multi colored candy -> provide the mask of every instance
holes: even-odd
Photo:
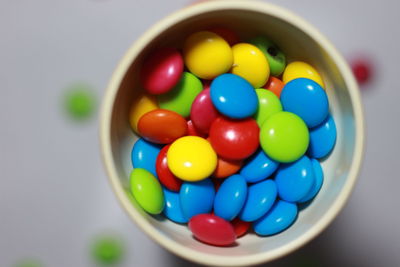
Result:
[[[272,40],[264,36],[257,36],[244,43],[233,30],[218,26],[194,33],[188,36],[180,48],[165,47],[153,52],[144,60],[141,73],[141,81],[145,91],[135,98],[129,114],[129,121],[133,130],[141,137],[134,145],[131,154],[133,169],[129,180],[134,203],[150,214],[161,214],[174,223],[187,224],[197,240],[215,246],[230,246],[253,227],[255,233],[261,236],[277,235],[294,223],[298,214],[297,204],[308,203],[319,196],[324,180],[323,168],[317,159],[328,157],[335,145],[337,136],[335,121],[329,111],[329,100],[322,77],[314,67],[305,62],[294,61],[286,65],[287,57]]]

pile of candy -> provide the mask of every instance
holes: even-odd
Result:
[[[142,64],[141,81],[145,92],[134,101],[130,113],[130,123],[134,131],[141,136],[134,145],[131,156],[134,169],[130,176],[131,191],[137,203],[149,214],[162,214],[171,221],[182,224],[187,223],[194,236],[200,241],[213,245],[222,246],[231,245],[239,237],[247,233],[251,225],[257,235],[266,236],[276,234],[288,228],[297,218],[298,204],[308,202],[316,196],[323,184],[323,171],[318,160],[327,156],[332,150],[336,141],[336,126],[329,112],[329,105],[322,78],[314,68],[305,62],[295,61],[287,65],[285,55],[266,37],[258,37],[241,44],[236,34],[228,29],[216,28],[194,33],[185,40],[182,51],[174,48],[163,48],[151,54]]]

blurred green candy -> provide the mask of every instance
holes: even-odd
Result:
[[[85,84],[75,84],[67,88],[64,99],[64,107],[66,112],[69,117],[75,120],[82,120],[90,118],[93,114],[96,106],[95,96],[91,87]]]
[[[110,235],[102,235],[104,236],[99,236],[94,240],[92,248],[92,255],[95,261],[103,265],[110,265],[118,263],[122,260],[124,253],[124,246],[122,241],[118,237]]]

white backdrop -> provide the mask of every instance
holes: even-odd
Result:
[[[82,81],[94,85],[99,101],[113,69],[131,43],[153,23],[171,12],[188,4],[189,0],[154,1],[137,0],[0,0],[0,148],[0,266],[9,267],[17,260],[27,257],[39,258],[46,266],[92,266],[88,251],[88,243],[94,235],[109,229],[123,236],[127,243],[128,254],[124,266],[187,266],[191,264],[169,254],[140,232],[122,211],[110,189],[100,160],[96,120],[83,124],[72,123],[63,116],[60,102],[66,87],[73,82]],[[326,34],[347,58],[362,52],[368,54],[375,61],[376,79],[363,90],[367,127],[367,152],[359,182],[347,206],[327,231],[300,251],[271,265],[273,266],[296,266],[299,258],[314,256],[321,266],[400,266],[400,232],[398,156],[400,152],[399,100],[400,94],[398,82],[400,56],[399,1],[361,1],[275,0],[271,2],[287,7],[305,18]]]

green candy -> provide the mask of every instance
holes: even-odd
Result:
[[[257,89],[255,90],[258,98],[259,103],[257,111],[254,116],[253,116],[257,123],[260,128],[261,128],[264,121],[272,115],[278,112],[282,111],[282,106],[280,101],[278,97],[272,92],[268,90],[261,88],[262,89]]]
[[[130,185],[133,196],[140,206],[147,212],[151,214],[159,214],[163,211],[164,205],[164,197],[163,193],[162,188],[158,180],[148,170],[137,168],[133,169],[130,175]]]
[[[76,84],[67,89],[64,100],[64,105],[67,113],[72,119],[79,120],[83,120],[89,118],[94,112],[96,104],[95,97],[91,90],[90,86],[83,84]]]
[[[192,103],[198,94],[202,91],[203,87],[201,81],[197,77],[192,74],[188,72],[184,72],[179,82],[172,90],[167,93],[158,96],[158,102],[160,108],[170,110],[175,112],[186,118],[189,117]]]
[[[307,150],[309,143],[309,134],[307,126],[301,118],[293,113],[282,111],[274,114],[267,119],[266,119],[261,128],[260,135],[260,144],[265,153],[271,158],[279,162],[287,163],[295,161],[301,157]]]
[[[93,244],[92,249],[92,254],[95,261],[104,265],[108,265],[115,264],[121,261],[123,257],[124,251],[124,246],[122,241],[118,238],[111,236],[100,236],[102,237],[97,237]]]
[[[284,71],[286,64],[286,58],[282,51],[270,40],[267,38],[263,36],[259,36],[250,40],[249,42],[257,47],[263,52],[267,59],[270,67],[270,72],[272,76],[278,76]]]

